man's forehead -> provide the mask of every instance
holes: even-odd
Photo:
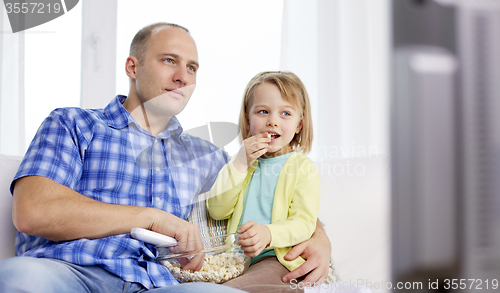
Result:
[[[150,40],[156,39],[160,37],[161,36],[165,36],[169,38],[179,37],[191,39],[194,44],[194,39],[192,39],[191,35],[185,30],[181,28],[172,26],[161,26],[163,27],[158,27],[152,30],[151,33]]]
[[[185,49],[194,49],[197,56],[197,48],[196,44],[194,40],[188,32],[182,28],[175,27],[171,26],[165,26],[163,27],[155,28],[151,33],[149,41],[151,43],[156,43],[159,45],[167,43],[170,45],[176,45],[182,47]]]
[[[165,29],[174,29],[177,27],[169,26],[164,25],[166,26],[161,26],[154,28],[151,32],[151,36],[152,36]],[[181,28],[176,28],[179,29]]]

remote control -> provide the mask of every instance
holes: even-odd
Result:
[[[130,233],[132,237],[138,240],[154,245],[158,247],[166,247],[178,245],[176,239],[162,234],[145,229],[141,228],[132,228]]]

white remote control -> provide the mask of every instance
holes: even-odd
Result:
[[[162,234],[145,229],[141,228],[132,228],[130,233],[132,237],[138,240],[154,245],[158,247],[166,247],[178,245],[176,239]]]

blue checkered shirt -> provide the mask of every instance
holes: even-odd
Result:
[[[13,181],[21,177],[33,175],[45,176],[88,197],[105,203],[153,207],[166,211],[185,220],[191,211],[191,203],[197,195],[210,189],[220,170],[229,159],[226,153],[209,142],[185,133],[177,119],[173,117],[165,129],[156,138],[140,127],[122,105],[127,97],[117,95],[105,109],[86,110],[79,108],[63,108],[54,110],[42,124],[32,142]],[[116,235],[99,239],[81,239],[65,242],[55,242],[47,239],[18,232],[16,238],[16,255],[59,259],[83,266],[97,265],[129,282],[138,282],[147,288],[173,285],[178,283],[165,267],[155,262],[156,250],[153,246],[131,238],[129,234]]]

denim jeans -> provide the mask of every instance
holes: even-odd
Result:
[[[149,290],[145,289],[141,284],[127,282],[97,266],[86,267],[77,265],[59,260],[51,259],[27,257],[17,257],[0,261],[0,292],[7,292],[12,293],[16,292],[67,293],[87,293],[91,292],[102,293],[117,293],[140,292],[162,293],[179,292],[191,292],[195,293],[206,292],[222,292],[232,293],[245,292],[230,287],[209,283],[188,283],[162,288],[156,288]]]

